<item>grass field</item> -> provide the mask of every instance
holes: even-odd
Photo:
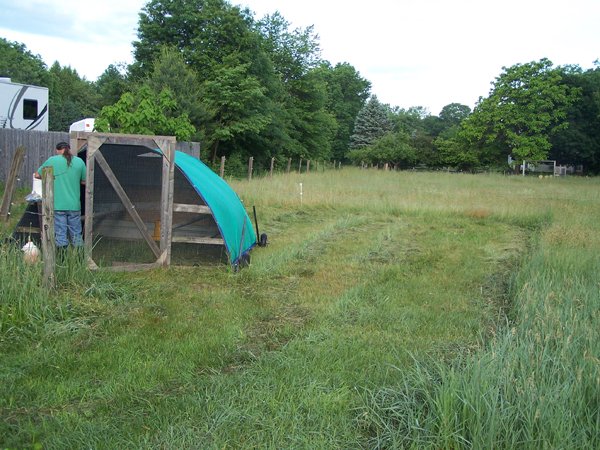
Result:
[[[58,269],[58,290],[51,294],[41,287],[41,267],[22,264],[19,251],[3,245],[0,255],[0,448],[529,448],[600,448],[600,178],[553,179],[344,169],[336,171],[231,182],[249,210],[256,204],[261,232],[269,233],[269,246],[253,250],[251,266],[237,273],[222,264],[124,274],[86,271],[74,255]]]

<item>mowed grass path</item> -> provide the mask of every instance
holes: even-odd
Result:
[[[520,263],[539,245],[540,231],[564,240],[557,227],[576,233],[555,216],[565,207],[585,218],[577,202],[597,202],[594,181],[537,180],[488,176],[394,173],[347,170],[232,183],[248,206],[257,204],[261,229],[269,234],[270,246],[253,251],[251,266],[235,274],[221,264],[132,274],[97,274],[63,283],[59,293],[48,301],[54,313],[43,319],[2,331],[0,376],[0,443],[8,448],[41,444],[46,448],[351,448],[372,446],[377,423],[364,403],[369,394],[398,384],[419,359],[447,362],[482,351],[482,346],[496,334],[506,311],[510,311],[511,289]],[[302,204],[297,189],[303,182]]]

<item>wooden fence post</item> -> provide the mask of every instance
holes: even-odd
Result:
[[[253,166],[253,157],[251,157],[249,158],[248,171],[248,178],[249,182],[252,178]]]
[[[302,162],[302,158],[300,158],[299,163],[298,173],[301,173]]]
[[[226,157],[224,156],[221,157],[220,172],[220,177],[223,178],[224,178],[224,173]]]
[[[275,158],[273,157],[271,158],[270,171],[270,176],[272,179],[273,174],[274,164]]]
[[[41,228],[42,248],[44,265],[43,276],[44,284],[50,289],[55,288],[55,241],[54,218],[54,176],[52,167],[43,168],[42,177],[43,188],[42,203],[42,224]]]
[[[310,171],[310,160],[307,160],[306,165],[306,173],[308,174]]]
[[[5,222],[7,221],[10,213],[10,207],[13,195],[16,188],[17,176],[21,167],[23,162],[25,149],[23,146],[18,146],[12,160],[11,166],[6,181],[2,202],[0,208],[0,218]]]
[[[287,173],[289,174],[291,169],[291,165],[292,159],[290,156],[288,159],[286,174]]]

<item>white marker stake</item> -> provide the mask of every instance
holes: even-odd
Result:
[[[300,191],[300,202],[302,206],[303,196],[303,183],[299,183]]]

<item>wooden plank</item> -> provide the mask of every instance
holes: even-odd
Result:
[[[195,213],[198,214],[212,214],[210,208],[205,205],[200,205],[184,204],[174,203],[173,206],[173,212]]]
[[[15,232],[20,233],[27,234],[31,233],[32,234],[40,234],[41,232],[40,228],[38,227],[33,227],[17,226],[19,227],[15,227]]]
[[[93,263],[92,257],[93,241],[94,194],[95,164],[95,157],[96,153],[104,141],[96,136],[89,136],[88,141],[86,168],[85,210],[84,227],[84,245],[86,257]]]
[[[176,150],[187,154],[197,159],[201,159],[200,156],[200,142],[186,142],[176,141]]]
[[[44,284],[50,289],[55,288],[55,247],[54,214],[54,176],[52,167],[45,167],[42,173],[43,190],[42,207],[42,246],[44,266],[43,273]]]
[[[10,207],[17,183],[17,177],[24,160],[25,147],[19,146],[16,150],[13,156],[11,166],[7,176],[2,202],[0,206],[0,217],[5,223],[8,219],[10,214]]]
[[[224,178],[224,173],[226,158],[227,157],[223,156],[221,157],[220,172],[220,177],[223,178]]]
[[[79,132],[71,132],[69,136],[70,142],[71,152],[76,155],[87,143],[89,133],[85,132],[77,131]]]
[[[160,147],[160,142],[170,142],[174,148],[176,142],[176,138],[172,136],[162,136],[140,135],[105,133],[88,133],[88,142],[91,137],[96,137],[104,140],[104,142],[108,144],[131,145],[135,145],[147,147],[151,149],[153,148]]]
[[[159,258],[162,253],[152,238],[146,227],[126,193],[114,174],[99,148],[94,154],[94,158],[101,168],[112,186],[124,205],[126,210],[129,214],[137,226],[142,236],[156,257]]]
[[[196,237],[187,236],[173,236],[172,241],[174,243],[187,243],[198,244],[219,245],[224,245],[224,240],[221,238]]]
[[[99,237],[115,238],[118,239],[137,241],[140,237],[139,228],[134,222],[130,220],[109,219],[105,219],[100,222],[96,219],[95,230],[95,235]],[[147,229],[153,225],[145,222],[145,225]]]
[[[113,262],[113,267],[106,267],[102,269],[114,272],[131,272],[143,270],[150,270],[158,268],[161,266],[158,262],[152,263],[145,263],[147,264],[141,263],[135,264],[127,263]]]
[[[136,224],[130,220],[106,218],[100,222],[96,220],[95,229],[96,236],[102,236],[108,238],[113,238],[127,240],[139,240],[139,231]],[[194,222],[186,223],[179,227],[175,226],[173,234],[173,240],[175,236],[209,237],[220,235],[218,227],[211,220],[210,226],[203,225],[195,226]],[[151,222],[145,222],[146,228],[151,229],[155,224]],[[157,240],[153,235],[153,240]]]
[[[163,154],[162,163],[162,178],[161,201],[161,212],[160,249],[162,253],[162,262],[164,266],[169,266],[171,258],[171,247],[173,216],[174,178],[175,157],[174,140],[156,139],[156,143]]]

